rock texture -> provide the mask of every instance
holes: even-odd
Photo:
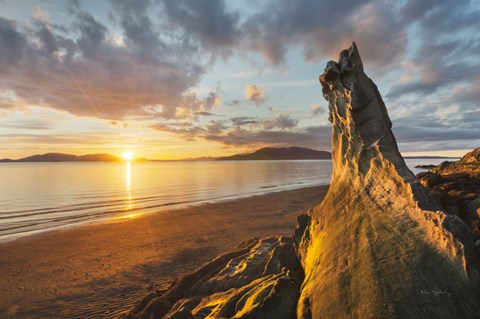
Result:
[[[439,206],[441,206],[446,213],[460,217],[470,228],[474,234],[477,249],[480,249],[480,147],[466,154],[460,161],[452,162],[444,162],[437,166],[430,167],[431,171],[417,174],[417,178],[421,184],[429,190],[432,196]]]
[[[433,169],[434,172],[445,174],[460,173],[465,173],[471,176],[476,177],[480,177],[480,147],[479,147],[464,155],[460,160],[455,162],[451,162],[447,161],[442,163]]]
[[[278,237],[262,239],[254,239],[241,244],[238,248],[219,257],[194,272],[184,276],[175,281],[169,289],[152,293],[137,305],[136,309],[124,315],[123,318],[167,318],[171,319],[190,318],[250,318],[265,319],[270,318],[287,319],[295,317],[296,307],[304,274],[295,252],[292,238]]]
[[[320,79],[324,96],[329,103],[330,119],[332,126],[332,154],[334,169],[329,192],[322,203],[312,212],[299,245],[299,255],[305,272],[305,276],[297,311],[297,318],[477,318],[480,314],[480,298],[478,280],[478,262],[473,244],[474,240],[472,232],[460,218],[445,213],[436,203],[408,169],[398,150],[385,105],[374,82],[366,76],[357,47],[354,43],[349,49],[342,51],[338,62],[330,61]]]
[[[152,294],[124,318],[297,318],[301,319],[322,318],[480,318],[479,260],[474,245],[474,234],[464,221],[456,215],[446,213],[408,169],[398,150],[386,108],[375,84],[366,76],[357,48],[354,43],[349,49],[342,51],[338,62],[330,61],[320,79],[324,96],[329,103],[329,117],[332,124],[332,157],[334,169],[328,194],[318,207],[297,219],[298,224],[292,238],[277,237],[247,242],[236,250],[226,254],[174,283],[170,289]],[[431,185],[438,182],[432,178]]]

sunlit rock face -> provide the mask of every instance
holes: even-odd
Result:
[[[471,229],[458,216],[446,214],[436,203],[408,169],[398,150],[385,105],[374,83],[365,75],[358,51],[354,43],[350,49],[342,51],[338,62],[330,61],[320,79],[324,96],[328,101],[332,126],[333,173],[329,190],[321,205],[297,218],[297,226],[291,238],[277,237],[248,241],[193,272],[177,279],[168,290],[153,292],[122,318],[216,319],[225,318],[245,319],[396,318],[480,318],[480,306],[479,261]]]
[[[469,152],[462,157],[459,161],[453,162],[444,162],[433,169],[434,172],[440,173],[444,175],[446,174],[459,173],[465,173],[475,178],[480,177],[480,147]]]
[[[480,287],[478,283],[478,260],[473,246],[474,238],[469,228],[456,216],[445,214],[435,203],[409,170],[398,150],[385,105],[375,84],[365,73],[357,47],[354,43],[350,48],[341,52],[338,62],[330,61],[320,79],[324,96],[329,103],[329,119],[332,124],[332,156],[334,169],[328,194],[321,204],[307,217],[302,217],[294,235],[299,246],[298,252],[305,274],[297,310],[297,318],[478,318],[480,314]]]
[[[153,293],[138,304],[136,308],[122,317],[126,318],[167,318],[171,319],[190,318],[225,318],[288,319],[295,318],[296,306],[300,291],[300,287],[303,280],[303,270],[295,253],[293,239],[284,237],[270,237],[262,240],[254,239],[241,244],[237,249],[224,254],[193,272],[177,279],[169,289]]]
[[[443,210],[449,214],[458,216],[468,225],[474,234],[475,238],[475,247],[480,250],[480,147],[464,155],[460,160],[453,162],[444,162],[436,166],[430,167],[432,171],[420,172],[416,177],[423,186],[429,190],[432,197],[441,206]]]

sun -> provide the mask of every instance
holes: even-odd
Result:
[[[133,160],[133,155],[134,157],[133,151],[129,150],[127,150],[123,152],[123,157],[126,161],[130,161]]]

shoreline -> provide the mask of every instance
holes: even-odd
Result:
[[[297,216],[316,206],[323,198],[329,185],[300,188],[275,192],[243,198],[137,215],[118,219],[46,232],[6,242],[0,244],[0,271],[3,275],[0,279],[0,283],[4,288],[0,293],[0,318],[33,318],[56,317],[81,318],[114,318],[124,311],[129,309],[152,289],[159,289],[171,283],[173,277],[192,270],[230,248],[251,237],[263,237],[280,234],[289,235],[293,232]]]
[[[152,208],[148,207],[139,207],[134,209],[122,211],[118,211],[100,218],[76,222],[69,224],[54,226],[46,228],[21,231],[22,232],[8,234],[0,236],[0,245],[11,242],[24,239],[43,235],[51,232],[74,229],[80,227],[101,224],[107,224],[117,220],[139,215],[156,214],[168,211],[188,208],[211,204],[227,202],[268,195],[275,193],[300,189],[315,187],[329,186],[327,184],[311,185],[295,184],[290,185],[275,185],[262,187],[260,191],[243,194],[239,196],[235,195],[208,199],[182,202],[181,203],[167,204]]]

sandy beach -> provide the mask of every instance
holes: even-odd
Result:
[[[131,307],[151,290],[169,285],[175,276],[195,268],[248,238],[282,234],[289,235],[295,227],[296,216],[317,205],[325,195],[328,186],[313,187],[279,192],[231,201],[141,215],[134,215],[129,218],[118,219],[103,223],[50,232],[6,243],[0,245],[0,318],[114,318]]]

